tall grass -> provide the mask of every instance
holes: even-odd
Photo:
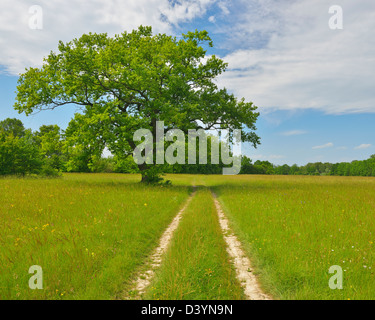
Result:
[[[246,246],[247,252],[255,262],[263,284],[273,295],[281,299],[375,299],[375,247],[375,179],[370,178],[338,177],[239,176],[226,179],[222,177],[211,178],[210,182],[218,193],[236,232]],[[343,268],[343,290],[329,288],[328,281],[334,275],[327,272],[334,264]]]
[[[160,237],[190,193],[192,185],[210,187],[217,193],[235,232],[242,242],[255,267],[264,289],[278,299],[375,299],[375,252],[374,248],[375,218],[375,178],[338,177],[272,176],[168,175],[174,184],[170,187],[146,186],[138,183],[139,175],[103,174],[67,174],[59,179],[22,179],[6,178],[0,179],[0,299],[113,299],[122,297],[122,293],[129,289],[136,272],[155,248]],[[146,297],[153,299],[242,299],[243,295],[228,259],[212,199],[208,190],[200,190],[192,201],[183,218],[156,278]],[[31,290],[27,284],[31,276],[28,272],[31,265],[41,265],[44,273],[44,290]],[[341,266],[344,274],[342,290],[331,290],[327,284],[331,276],[328,271],[332,265]]]
[[[0,299],[113,299],[129,285],[136,269],[156,246],[161,235],[189,194],[188,187],[174,187],[146,186],[136,183],[140,176],[105,174],[67,174],[61,179],[0,179]],[[31,290],[28,285],[29,277],[28,270],[31,265],[40,265],[43,270],[43,290]]]

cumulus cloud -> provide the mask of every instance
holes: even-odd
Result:
[[[216,2],[216,0],[196,0],[174,1],[161,1],[153,0],[160,4],[159,5],[158,8],[170,23],[177,26],[181,22],[185,22],[191,20],[196,17],[200,17],[205,14],[209,6]],[[147,6],[148,0],[144,0],[145,2],[145,6]]]
[[[372,146],[371,144],[362,144],[354,148],[356,150],[366,149]]]
[[[215,23],[216,19],[215,16],[210,16],[208,19],[209,22],[214,23]]]
[[[366,112],[375,112],[375,97],[373,93],[375,82],[373,73],[375,66],[374,54],[375,50],[374,34],[375,26],[375,2],[364,0],[355,1],[345,0],[338,0],[334,2],[343,8],[344,30],[330,30],[328,23],[331,16],[328,12],[331,4],[324,0],[303,0],[295,1],[259,0],[243,2],[242,13],[237,17],[238,23],[232,27],[238,48],[224,57],[229,64],[229,71],[220,78],[220,83],[238,95],[243,96],[260,107],[263,112],[274,110],[317,109],[329,114],[336,114]],[[256,49],[252,43],[257,43]]]
[[[330,142],[331,143],[329,143],[322,145],[312,147],[312,149],[320,149],[329,148],[334,146],[334,144]]]
[[[29,28],[29,22],[33,15],[28,12],[33,3],[27,0],[1,0],[0,5],[0,63],[2,71],[12,74],[17,74],[24,71],[25,67],[40,66],[43,58],[52,50],[56,49],[59,40],[68,41],[85,33],[92,32],[106,32],[111,35],[134,29],[141,25],[152,25],[154,32],[165,32],[172,33],[174,27],[183,22],[189,21],[204,14],[208,7],[216,0],[189,0],[185,1],[151,0],[128,0],[124,1],[110,0],[97,0],[93,1],[83,0],[56,0],[52,1],[44,0],[39,0],[38,5],[43,9],[43,30],[34,30]]]
[[[263,114],[276,110],[316,109],[332,114],[375,112],[374,78],[375,62],[374,56],[375,2],[366,0],[336,0],[334,4],[342,6],[344,15],[344,30],[331,30],[327,24],[331,16],[328,11],[331,4],[324,0],[251,0],[230,1],[226,0],[128,0],[124,1],[112,0],[39,0],[38,4],[43,8],[43,30],[31,30],[28,26],[31,3],[27,0],[1,0],[0,7],[0,70],[14,74],[24,71],[25,67],[40,66],[43,57],[56,48],[59,40],[68,41],[87,32],[107,32],[111,35],[136,28],[141,24],[153,26],[154,32],[173,32],[180,23],[191,21],[196,18],[209,16],[211,21],[224,15],[227,24],[221,25],[215,24],[215,31],[224,35],[221,47],[230,52],[223,57],[229,64],[229,70],[220,77],[218,84],[226,87],[235,94],[255,103]],[[209,10],[215,2],[218,9],[211,14]]]

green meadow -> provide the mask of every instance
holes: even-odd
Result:
[[[266,290],[279,299],[375,299],[375,252],[374,248],[375,218],[375,179],[370,178],[306,177],[261,176],[251,177],[233,177],[227,186],[222,179],[218,180],[217,192],[234,229],[259,272],[259,277]],[[334,275],[328,273],[329,268],[336,265],[343,269],[343,289],[331,290],[328,285],[329,278]]]
[[[197,186],[195,195],[186,210],[150,286],[143,297],[149,299],[244,299],[243,293],[226,250],[210,190],[216,193],[234,232],[240,240],[253,265],[263,290],[275,299],[375,299],[375,252],[374,248],[375,216],[375,178],[241,175],[237,176],[205,175],[167,175],[172,182],[172,186],[155,186],[140,184],[140,175],[110,174],[66,174],[61,178],[54,179],[28,178],[0,178],[0,299],[121,299],[131,288],[138,271],[144,267],[150,255],[157,246],[161,236],[193,191],[192,185]],[[33,264],[43,268],[43,289],[31,290],[28,285],[31,275],[28,271]],[[328,283],[332,275],[328,271],[333,264],[343,269],[343,289],[330,290]]]
[[[148,187],[137,183],[139,176],[98,174],[94,175],[69,174],[60,179],[0,179],[0,201],[1,205],[0,234],[0,299],[114,299],[124,290],[136,270],[156,246],[159,238],[189,194],[189,188],[185,187],[166,188],[160,187]],[[28,268],[33,265],[40,265],[43,269],[43,290],[30,290],[28,284],[29,279]]]

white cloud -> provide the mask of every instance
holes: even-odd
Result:
[[[354,148],[356,150],[366,149],[372,146],[371,144],[362,144]]]
[[[305,134],[308,132],[301,130],[292,130],[290,131],[283,132],[280,134],[286,136],[290,136],[299,135]]]
[[[24,67],[40,66],[43,58],[52,50],[56,50],[59,40],[68,41],[85,33],[92,32],[106,32],[110,35],[134,29],[141,25],[151,25],[154,32],[165,32],[172,33],[172,27],[181,23],[203,15],[207,9],[215,0],[191,0],[179,2],[174,2],[166,0],[128,0],[124,1],[110,0],[97,0],[93,1],[85,0],[57,0],[53,1],[41,0],[37,2],[43,10],[43,30],[33,30],[29,28],[29,20],[32,16],[28,10],[33,4],[26,0],[1,0],[0,5],[0,65],[7,72],[14,74],[24,71]]]
[[[209,22],[214,23],[215,23],[216,19],[215,20],[215,16],[210,16],[208,19]]]
[[[231,30],[237,38],[236,44],[242,46],[224,58],[229,64],[230,70],[220,77],[220,83],[238,95],[244,97],[258,105],[262,111],[280,109],[284,110],[305,109],[309,108],[318,109],[331,114],[362,112],[375,112],[375,98],[373,91],[375,80],[373,73],[375,66],[374,54],[375,50],[375,2],[364,0],[353,1],[347,0],[336,0],[335,4],[342,6],[344,15],[344,30],[331,30],[327,24],[331,16],[328,12],[330,5],[326,0],[303,0],[295,1],[259,0],[248,2],[247,7],[242,9],[243,13],[237,18],[238,22]],[[267,39],[266,43],[261,43],[255,48],[259,40]]]
[[[322,149],[332,147],[334,146],[334,144],[330,142],[331,143],[329,143],[322,145],[312,147],[312,149]]]
[[[216,2],[216,0],[196,0],[174,1],[161,1],[153,0],[160,4],[158,8],[171,24],[178,25],[181,22],[185,22],[191,20],[196,17],[200,17],[205,14],[209,6]],[[147,6],[148,0],[142,0],[146,3],[143,5]]]
[[[218,2],[218,6],[221,10],[224,15],[228,15],[230,14],[230,10],[228,8],[228,4],[223,1],[219,1],[221,2]]]
[[[136,28],[141,24],[153,26],[155,32],[164,32],[173,33],[173,27],[198,17],[203,17],[215,1],[220,11],[216,13],[218,22],[220,16],[225,15],[225,20],[231,22],[226,25],[216,27],[218,33],[223,33],[227,42],[218,44],[223,48],[231,48],[233,52],[223,57],[229,64],[229,70],[220,77],[219,84],[226,87],[237,95],[255,103],[263,114],[275,110],[294,110],[311,108],[334,114],[361,112],[375,112],[374,78],[375,62],[374,56],[375,48],[375,2],[366,0],[336,0],[335,4],[342,6],[344,14],[344,30],[330,30],[328,26],[330,15],[328,11],[330,4],[325,0],[284,0],[238,0],[234,2],[226,0],[187,0],[183,1],[161,0],[128,0],[124,1],[110,0],[56,0],[52,1],[40,0],[36,3],[44,9],[44,30],[30,30],[28,26],[30,2],[26,0],[0,0],[0,67],[13,75],[23,71],[25,67],[40,66],[43,57],[56,48],[59,40],[68,41],[87,32],[107,32],[111,35]]]

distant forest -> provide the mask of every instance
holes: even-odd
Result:
[[[62,130],[56,125],[43,125],[36,132],[25,128],[20,119],[8,118],[0,122],[0,175],[28,175],[32,174],[46,176],[59,176],[62,172],[127,173],[139,173],[138,168],[131,156],[121,158],[117,156],[109,157],[102,157],[104,146],[103,142],[94,146],[82,139],[78,141],[76,136]],[[335,164],[318,162],[314,163],[309,163],[303,166],[294,165],[290,166],[286,164],[278,166],[268,161],[262,161],[258,160],[253,163],[251,159],[245,156],[242,157],[240,174],[313,175],[358,176],[375,176],[375,154],[368,159],[361,161],[344,162]],[[195,165],[165,165],[165,173],[209,174],[221,174],[223,165],[209,164]]]

